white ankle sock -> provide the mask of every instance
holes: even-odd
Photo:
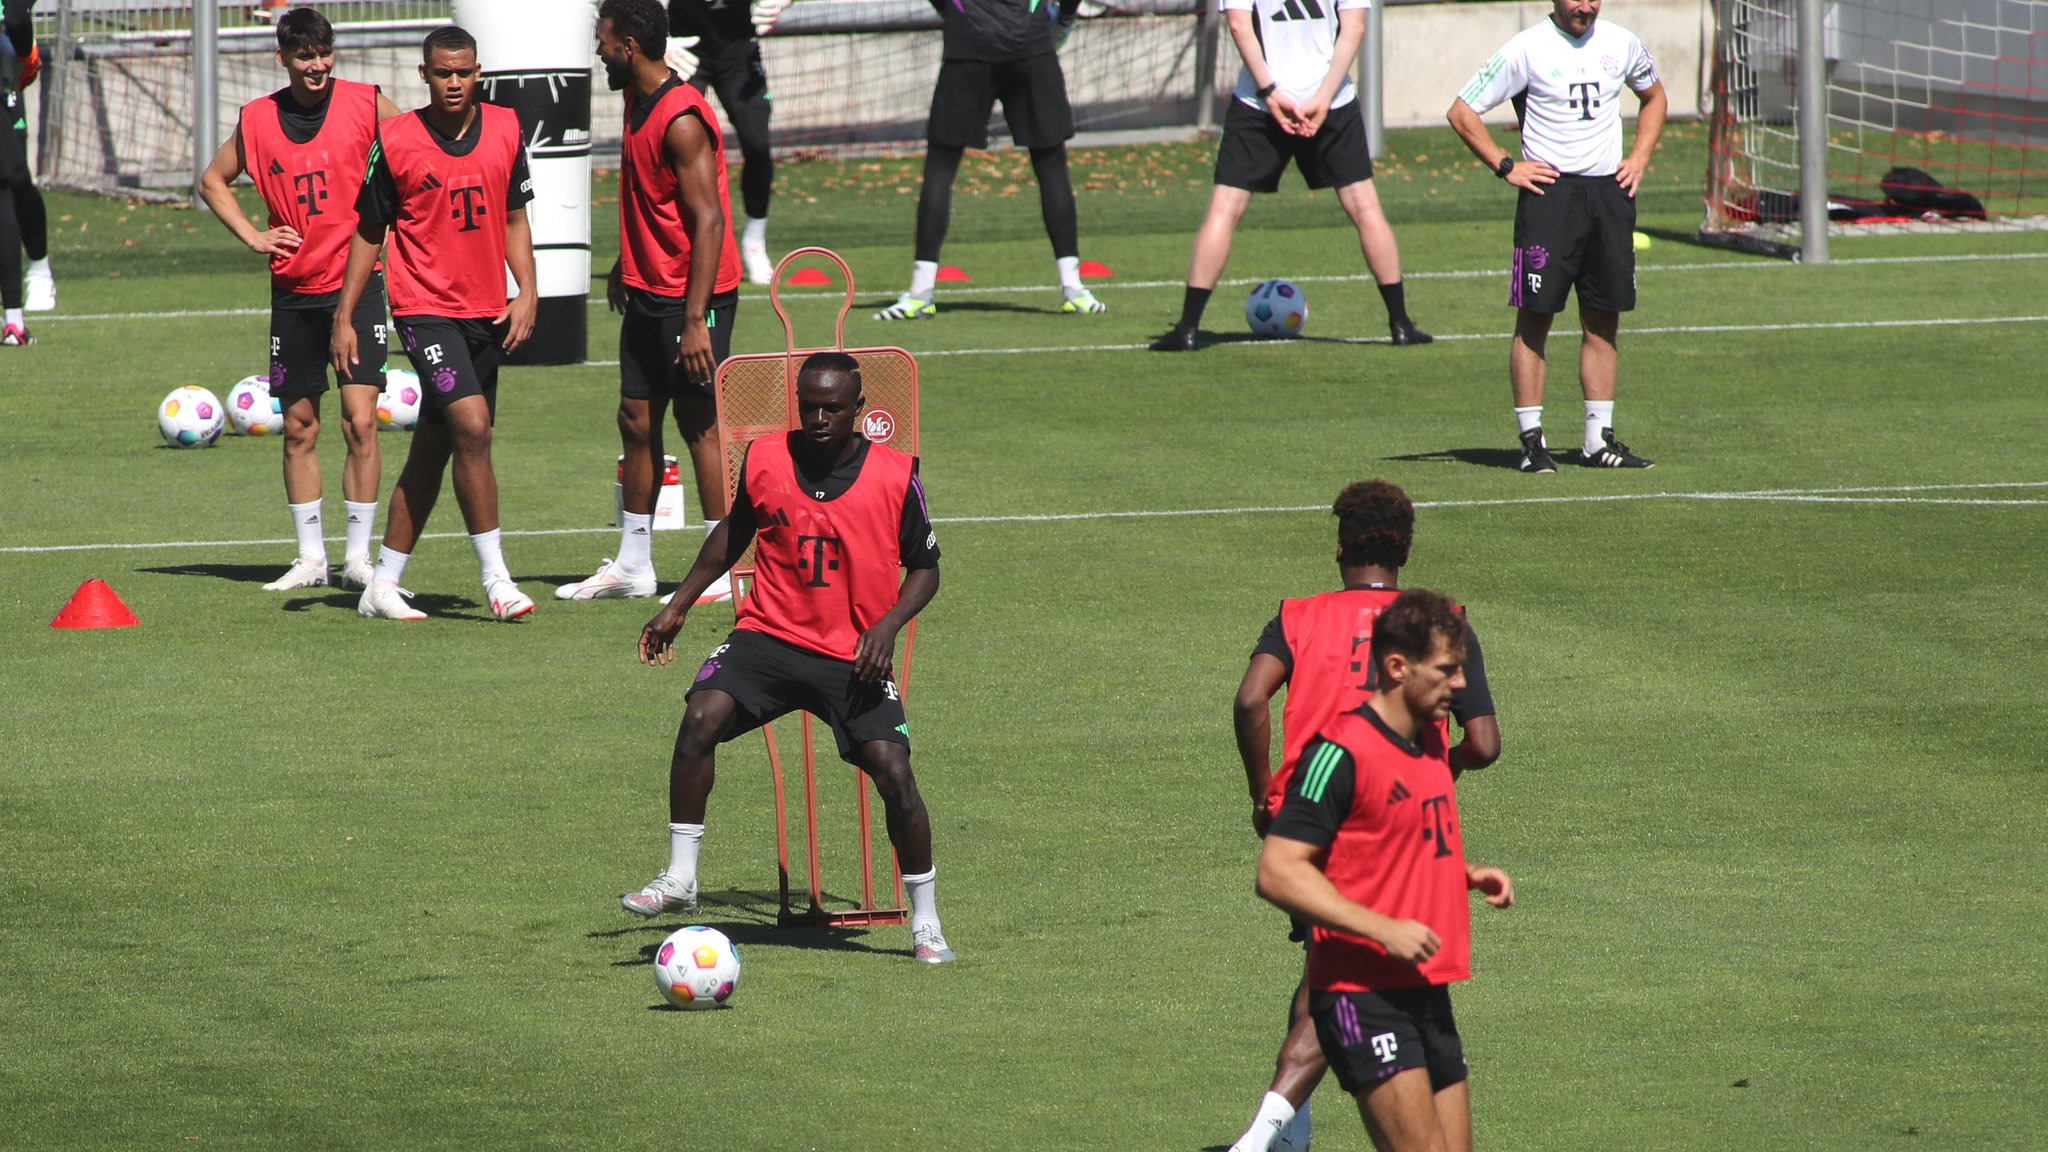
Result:
[[[359,556],[366,557],[370,554],[370,541],[378,506],[377,502],[357,502],[344,500],[346,517],[344,558],[349,560]]]
[[[637,514],[626,512],[621,515],[622,527],[616,562],[616,566],[623,571],[635,574],[645,573],[651,569],[651,534],[652,514]]]
[[[25,272],[26,276],[37,276],[48,278],[52,275],[49,261],[47,257],[41,259],[28,261]]]
[[[325,559],[325,546],[322,531],[322,502],[317,499],[311,502],[287,505],[293,521],[299,556],[306,559]]]
[[[765,231],[767,222],[766,218],[757,218],[749,216],[745,218],[742,243],[746,246],[765,248]]]
[[[394,583],[402,583],[402,574],[409,560],[409,554],[396,551],[387,546],[380,546],[372,581],[388,581]]]
[[[1057,272],[1064,294],[1073,295],[1085,291],[1079,272],[1079,257],[1060,257],[1056,259]]]
[[[911,925],[913,930],[928,925],[936,927],[940,924],[936,908],[935,883],[936,867],[920,875],[903,875],[903,881],[911,912]]]
[[[667,871],[691,883],[695,883],[699,850],[705,826],[701,824],[669,823],[671,857]]]
[[[470,537],[479,567],[481,579],[487,584],[496,579],[509,579],[509,573],[502,554],[501,529],[495,529],[487,532],[472,534]]]
[[[934,294],[939,264],[933,261],[915,261],[913,265],[913,276],[909,293],[930,301]]]
[[[1584,404],[1585,413],[1584,452],[1589,456],[1605,448],[1604,432],[1612,427],[1613,419],[1614,401],[1598,401],[1586,400]]]
[[[1263,1098],[1253,1121],[1245,1133],[1230,1147],[1230,1152],[1267,1152],[1283,1129],[1294,1120],[1296,1110],[1283,1095],[1269,1091]]]
[[[8,325],[25,326],[25,311],[21,308],[5,308],[4,313],[4,323]]]
[[[1517,407],[1513,409],[1518,428],[1518,435],[1540,427],[1542,422],[1542,405],[1530,407]]]

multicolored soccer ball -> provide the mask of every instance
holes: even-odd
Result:
[[[1253,289],[1246,300],[1245,309],[1248,324],[1253,334],[1265,337],[1297,337],[1304,329],[1308,313],[1305,298],[1299,288],[1287,280],[1274,279],[1262,282]]]
[[[737,989],[742,965],[737,949],[725,935],[714,929],[701,926],[690,926],[679,930],[664,940],[657,951],[654,966],[655,983],[662,996],[671,1004],[686,1011],[710,1009],[726,1004]]]
[[[423,395],[419,379],[415,373],[406,369],[388,369],[386,373],[386,383],[378,401],[376,416],[380,428],[390,428],[403,431],[412,431],[418,422]]]
[[[269,377],[252,375],[244,378],[231,389],[226,405],[229,429],[233,434],[256,437],[282,434],[283,420],[280,402],[270,394]]]
[[[166,443],[174,449],[212,446],[221,434],[225,423],[225,408],[213,392],[201,386],[188,385],[173,390],[159,405],[157,416],[158,427]]]

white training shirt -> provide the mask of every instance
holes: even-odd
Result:
[[[1522,133],[1524,159],[1546,162],[1561,173],[1597,176],[1614,175],[1623,157],[1622,87],[1641,94],[1660,79],[1651,53],[1633,33],[1605,19],[1597,19],[1583,38],[1572,39],[1548,17],[1514,37],[1475,74],[1458,97],[1481,115],[1514,96],[1527,92]]]
[[[1221,11],[1249,11],[1274,84],[1298,104],[1313,98],[1329,71],[1339,28],[1338,11],[1369,9],[1371,0],[1221,0]],[[1264,112],[1266,103],[1256,95],[1258,87],[1247,68],[1241,67],[1233,95],[1237,101]],[[1350,103],[1357,93],[1348,74],[1330,104],[1333,109]]]

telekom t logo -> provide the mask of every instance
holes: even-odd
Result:
[[[1391,1033],[1381,1033],[1372,1037],[1370,1042],[1374,1052],[1380,1059],[1382,1063],[1391,1063],[1395,1058],[1398,1046],[1396,1034]]]
[[[292,182],[297,189],[296,201],[305,208],[308,217],[325,214],[319,204],[330,196],[327,187],[327,176],[324,170],[315,170],[291,177]]]
[[[484,190],[479,186],[470,185],[448,189],[452,208],[451,219],[461,219],[463,223],[459,231],[465,232],[479,229],[478,219],[489,215],[484,199]]]
[[[1568,84],[1572,94],[1567,102],[1568,106],[1581,111],[1581,120],[1593,120],[1592,111],[1600,106],[1598,98],[1598,84],[1590,82]]]
[[[799,557],[798,566],[799,570],[808,569],[807,587],[829,587],[830,583],[824,576],[829,571],[837,571],[840,567],[840,561],[837,557],[843,553],[842,541],[837,538],[799,534],[798,545],[800,551],[808,554]]]

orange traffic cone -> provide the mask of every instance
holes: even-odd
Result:
[[[805,268],[795,272],[787,279],[786,283],[792,286],[824,286],[833,284],[832,279],[819,269]]]
[[[947,265],[939,268],[936,274],[936,282],[971,282],[971,276],[959,267]]]
[[[139,620],[107,583],[97,579],[90,579],[82,583],[49,626],[59,629],[95,629],[139,626]]]
[[[1079,275],[1084,279],[1097,278],[1108,278],[1114,275],[1111,269],[1100,262],[1092,260],[1081,263],[1078,268]]]

